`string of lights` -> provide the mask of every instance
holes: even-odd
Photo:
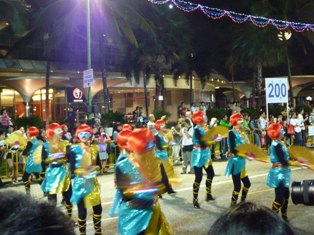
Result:
[[[302,32],[306,30],[314,32],[314,24],[295,22],[288,21],[263,17],[259,16],[255,16],[241,13],[214,8],[181,0],[147,0],[152,3],[160,5],[167,4],[172,4],[182,11],[187,12],[192,12],[198,10],[202,11],[206,16],[210,18],[215,20],[220,19],[224,17],[228,17],[235,23],[241,24],[246,22],[250,22],[257,27],[263,28],[267,26],[272,25],[278,29],[282,31],[287,29],[291,29],[297,32]]]

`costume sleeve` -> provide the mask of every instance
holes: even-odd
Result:
[[[161,141],[158,135],[155,136],[156,147],[158,150],[162,150],[162,148]]]
[[[232,153],[235,155],[236,155],[238,151],[234,148],[236,148],[236,137],[233,131],[229,131],[229,137],[228,135],[229,143],[229,148],[231,149],[229,149],[231,152]]]
[[[29,154],[30,151],[32,147],[33,143],[30,141],[28,141],[25,149],[23,150],[22,155],[24,155],[24,156]]]
[[[116,184],[117,188],[121,191],[122,195],[123,198],[126,199],[124,193],[127,188],[128,188],[130,180],[125,174],[124,175],[118,166],[115,170]]]
[[[194,128],[194,136],[197,141],[202,149],[207,147],[206,143],[201,140],[202,136],[200,131],[197,127],[195,130]]]
[[[288,166],[288,162],[289,161],[285,160],[284,156],[285,158],[284,152],[281,145],[279,143],[275,148],[275,152],[278,158],[280,163],[285,166]]]
[[[70,171],[72,175],[74,175],[75,167],[75,153],[72,151],[71,150],[70,146],[69,148],[67,148],[66,156],[69,162]]]
[[[44,146],[42,148],[42,162],[45,163],[45,161],[48,157],[48,154]]]

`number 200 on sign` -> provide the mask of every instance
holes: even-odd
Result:
[[[285,83],[280,83],[282,84],[278,83],[269,83],[268,86],[269,92],[268,97],[271,98],[281,98],[286,97],[287,93],[287,88]]]

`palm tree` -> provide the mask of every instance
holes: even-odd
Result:
[[[277,37],[277,31],[273,28],[269,28],[269,27],[261,29],[251,25],[246,25],[241,27],[234,32],[234,41],[232,47],[232,52],[231,57],[234,61],[230,63],[233,65],[237,63],[243,66],[247,66],[253,69],[254,73],[253,75],[253,79],[255,86],[253,89],[257,89],[253,92],[254,98],[256,94],[259,97],[261,93],[261,89],[263,74],[263,67],[276,66],[284,61],[284,49]]]
[[[286,0],[281,0],[277,1],[269,1],[271,12],[274,16],[288,21],[305,22],[309,22],[313,21],[313,17],[314,5],[313,1],[307,0],[298,1]],[[308,49],[305,44],[305,41],[308,40],[314,46],[314,36],[312,32],[305,31],[301,33],[294,33],[292,38],[287,40],[285,37],[282,37],[283,43],[285,47],[285,53],[288,71],[289,94],[290,98],[290,102],[292,103],[293,96],[292,89],[291,72],[290,57],[288,52],[290,48],[295,46],[295,44],[298,44],[304,54],[305,55],[309,53]]]
[[[155,30],[155,34],[158,35],[157,40],[153,38],[142,38],[137,48],[134,47],[129,50],[129,56],[127,56],[127,60],[125,68],[127,68],[126,74],[133,74],[138,82],[142,73],[144,76],[144,86],[153,73],[156,84],[154,110],[165,110],[166,104],[166,91],[164,85],[164,74],[170,72],[172,67],[182,58],[186,58],[186,54],[191,50],[190,45],[190,38],[188,32],[188,24],[182,13],[177,11],[173,12],[166,7],[156,8],[157,15],[150,15],[149,19],[156,24]],[[163,96],[164,98],[159,106],[158,96]]]

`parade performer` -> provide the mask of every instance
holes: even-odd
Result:
[[[46,174],[41,186],[43,192],[48,194],[48,200],[56,205],[57,201],[57,194],[62,193],[64,200],[64,204],[66,208],[68,216],[72,218],[72,205],[70,201],[72,191],[70,173],[67,162],[66,152],[70,142],[61,139],[63,132],[61,126],[57,123],[52,123],[47,126],[46,133],[47,141],[43,145],[44,149],[46,152],[47,158],[43,159],[48,165],[46,169]]]
[[[192,156],[191,165],[194,168],[195,178],[193,185],[193,202],[194,208],[200,208],[198,201],[198,196],[200,185],[203,177],[203,173],[202,171],[204,167],[207,175],[206,184],[206,201],[214,200],[211,190],[212,182],[215,175],[214,169],[213,169],[210,150],[206,142],[201,139],[205,134],[204,126],[207,119],[203,110],[199,110],[192,114],[192,121],[196,124],[194,127],[193,142],[194,148],[192,152]]]
[[[291,164],[290,157],[287,149],[285,145],[281,141],[284,137],[284,133],[282,125],[277,123],[273,123],[268,127],[267,132],[268,136],[273,140],[269,149],[269,155],[272,166],[267,177],[267,185],[275,190],[275,199],[272,204],[272,210],[278,213],[281,209],[281,214],[283,219],[287,220],[287,213],[289,197],[290,194],[289,191],[291,176],[291,170],[289,165]]]
[[[155,144],[156,142],[155,153],[156,157],[160,159],[161,161],[160,165],[160,169],[162,177],[162,183],[166,186],[166,190],[168,194],[171,194],[176,193],[173,189],[169,181],[168,177],[167,172],[173,172],[173,166],[170,164],[168,154],[168,148],[169,146],[167,141],[163,135],[163,133],[165,130],[165,121],[162,119],[160,119],[155,122],[155,127],[156,131],[155,136]]]
[[[128,159],[130,153],[128,143],[128,139],[132,132],[132,129],[128,128],[126,128],[118,133],[117,138],[117,145],[120,149],[120,154],[117,159],[116,161],[115,168],[115,175],[117,175],[118,168],[120,167],[120,162],[121,162],[126,159]],[[114,216],[118,216],[119,207],[122,202],[122,196],[121,191],[117,186],[116,181],[117,183],[116,176],[114,182],[115,180],[116,189],[113,203],[110,212],[109,210],[109,215],[113,217]]]
[[[151,131],[145,128],[135,129],[130,135],[128,133],[124,133],[124,140],[119,140],[118,145],[126,150],[124,143],[128,136],[127,145],[130,151],[128,157],[120,157],[120,160],[116,164],[115,172],[117,189],[119,190],[121,199],[118,209],[118,229],[120,234],[125,235],[152,234],[161,234],[165,235],[172,234],[171,228],[162,212],[158,201],[159,187],[156,183],[161,179],[160,171],[158,168],[160,161],[154,155],[154,137]]]
[[[40,132],[38,128],[34,126],[30,126],[27,130],[28,143],[22,154],[24,156],[28,156],[27,159],[25,170],[22,177],[26,192],[29,196],[30,192],[30,176],[34,173],[40,185],[42,183],[44,174],[42,164],[42,156],[47,152],[45,152],[43,147],[42,146],[43,142],[44,141],[40,140],[39,134]],[[34,159],[34,155],[38,155],[36,156],[35,157],[35,162]],[[39,157],[39,162],[38,160]]]
[[[18,130],[11,133],[4,141],[5,146],[6,144],[6,149],[7,153],[6,158],[8,165],[9,169],[8,169],[10,176],[11,174],[12,183],[14,184],[18,183],[18,171],[19,157],[20,153],[24,150],[27,144],[27,139],[20,130]]]
[[[233,113],[230,118],[230,123],[232,128],[229,132],[228,136],[228,140],[229,158],[226,170],[225,175],[228,176],[232,175],[232,177],[234,188],[232,195],[231,202],[231,206],[236,204],[241,190],[241,180],[243,184],[241,198],[241,202],[245,201],[248,193],[248,191],[251,185],[245,166],[246,166],[246,159],[237,155],[237,151],[235,148],[240,145],[245,143],[245,136],[243,136],[241,129],[240,129],[243,117],[240,113]]]
[[[81,235],[86,234],[86,224],[87,208],[93,207],[93,220],[94,224],[95,234],[102,234],[101,229],[101,217],[102,209],[100,195],[100,186],[97,179],[97,171],[100,167],[96,166],[98,151],[98,145],[89,146],[89,142],[92,136],[93,132],[92,128],[86,124],[81,124],[77,129],[75,133],[76,142],[77,144],[71,146],[68,154],[70,159],[72,173],[75,175],[73,183],[73,190],[71,199],[71,203],[77,205],[78,209],[78,218],[79,230]]]

